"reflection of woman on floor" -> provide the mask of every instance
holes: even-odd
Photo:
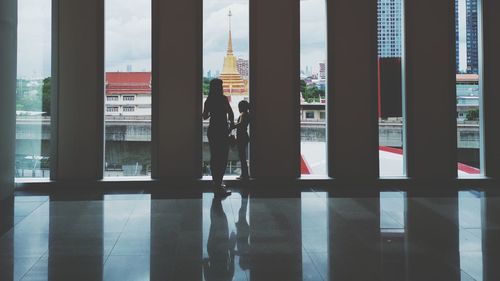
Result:
[[[242,270],[247,270],[250,268],[250,252],[249,237],[250,233],[249,229],[249,225],[247,221],[247,214],[248,200],[249,196],[247,192],[242,192],[241,197],[241,205],[238,216],[238,222],[236,222],[236,226],[237,232],[236,237],[237,253],[239,256],[239,264]]]
[[[222,181],[226,168],[228,160],[229,144],[229,125],[234,125],[234,114],[228,101],[227,97],[223,95],[223,81],[219,79],[213,79],[210,83],[209,95],[204,104],[203,119],[205,120],[210,119],[207,135],[209,141],[210,155],[210,165],[214,186],[214,192],[229,195],[230,192],[226,191]]]
[[[233,279],[234,273],[234,263],[236,236],[233,231],[229,236],[229,229],[226,215],[223,210],[220,198],[214,198],[212,202],[210,213],[211,221],[207,246],[208,258],[203,259],[203,264],[204,276],[206,281],[229,281]]]

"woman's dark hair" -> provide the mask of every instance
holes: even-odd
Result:
[[[219,96],[223,95],[223,81],[220,79],[217,78],[210,81],[209,96]]]
[[[240,112],[245,112],[250,110],[250,105],[248,101],[244,100],[238,103],[238,107]]]

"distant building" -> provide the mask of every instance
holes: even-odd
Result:
[[[324,62],[320,62],[319,65],[319,79],[324,80],[326,79],[326,63]]]
[[[210,69],[207,73],[207,78],[210,79],[212,78],[212,73]]]
[[[105,89],[106,93],[105,108],[105,116],[141,116],[145,117],[151,115],[151,72],[108,72],[106,75]]]
[[[245,59],[239,58],[238,58],[236,62],[237,66],[237,69],[241,76],[244,80],[248,80],[249,74],[249,61]]]
[[[478,0],[465,0],[465,4],[466,28],[465,32],[466,40],[466,67],[465,72],[468,74],[478,74],[479,67],[478,42]],[[460,50],[459,48],[460,44],[459,19],[459,0],[455,0],[455,21],[456,29],[455,27],[456,35],[456,64],[457,72],[460,68]]]
[[[127,69],[126,67],[127,71],[128,72],[132,72],[132,65],[127,65]]]
[[[457,96],[457,117],[458,121],[466,121],[467,113],[471,110],[475,110],[479,109],[479,75],[475,74],[457,74],[456,78]]]
[[[402,57],[402,54],[402,4],[402,0],[378,0],[378,56],[382,58]]]

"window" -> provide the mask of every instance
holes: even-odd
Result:
[[[301,38],[300,45],[300,110],[306,114],[301,114],[300,132],[301,136],[301,174],[306,175],[327,175],[326,130],[326,99],[327,67],[326,58],[327,54],[326,43],[326,0],[310,0],[308,1],[300,1],[300,33]],[[318,120],[318,122],[311,122],[318,117],[316,111],[323,112],[323,119]]]
[[[249,0],[230,1],[222,0],[204,0],[203,5],[203,67],[204,71],[203,78],[203,89],[202,98],[204,103],[208,95],[210,81],[215,78],[223,79],[224,96],[225,94],[228,98],[236,120],[239,116],[238,103],[245,100],[249,101]],[[226,175],[240,175],[241,171],[241,167],[236,146],[232,146],[230,149],[226,171]],[[211,174],[209,162],[210,156],[207,134],[207,130],[209,121],[203,121],[203,174],[207,176]]]
[[[135,96],[130,93],[141,93],[141,103],[148,106],[137,111],[135,106],[128,106],[121,104],[116,107],[107,107],[105,118],[105,177],[142,176],[150,176],[151,164],[151,0],[105,0],[105,66],[106,72],[105,76],[106,82],[105,95],[109,97],[114,96],[123,96],[123,102],[127,103],[135,100]],[[122,107],[122,112],[119,112],[119,107]]]
[[[307,111],[306,114],[306,119],[314,119],[315,117],[315,115],[313,111]]]
[[[481,122],[481,104],[482,94],[480,91],[479,62],[478,57],[479,51],[478,46],[479,42],[478,31],[478,12],[477,8],[479,0],[455,0],[456,24],[456,48],[457,52],[456,61],[457,116],[458,172],[459,177],[476,176],[481,173],[481,142],[482,138],[480,126]]]
[[[51,99],[51,0],[18,0],[18,45],[17,58],[18,62],[17,75],[16,100],[16,178],[48,178],[50,174],[50,155]]]
[[[106,107],[107,110],[105,111],[110,112],[117,112],[119,111],[119,107],[108,107],[110,106]]]
[[[326,118],[326,112],[325,111],[321,111],[320,114],[320,120],[325,120]]]
[[[402,21],[403,9],[403,0],[378,0],[378,62],[379,90],[378,94],[379,102],[379,164],[381,177],[394,176],[404,176],[405,170],[403,150],[404,146],[404,130],[403,126],[404,122],[403,106],[402,63],[402,33],[403,25]]]
[[[107,101],[118,101],[119,99],[119,97],[117,96],[108,96],[107,99]]]

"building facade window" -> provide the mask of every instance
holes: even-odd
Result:
[[[134,101],[135,100],[135,96],[123,96],[123,100],[126,101]]]
[[[108,96],[107,99],[107,101],[118,101],[119,100],[119,96]]]
[[[128,106],[124,106],[126,107],[123,107],[123,111],[126,112],[133,112],[135,111],[135,107]]]

